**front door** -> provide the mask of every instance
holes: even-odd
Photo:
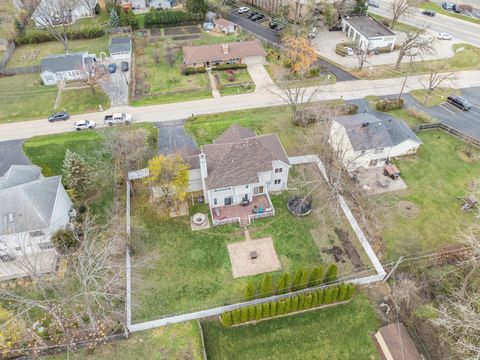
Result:
[[[254,187],[254,195],[263,194],[264,190],[264,187],[262,186],[257,186],[259,187]]]
[[[232,205],[233,201],[233,197],[227,197],[225,198],[224,199],[224,204],[225,206]]]

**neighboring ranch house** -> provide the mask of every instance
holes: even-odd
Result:
[[[172,7],[172,1],[170,0],[122,0],[121,4],[130,4],[132,9],[135,10],[142,10],[150,8],[163,9],[168,9]]]
[[[366,51],[374,50],[378,48],[384,48],[393,51],[395,44],[397,35],[377,20],[365,15],[359,15],[357,16],[346,17],[342,18],[342,31],[358,45],[362,49]]]
[[[42,0],[33,13],[31,17],[35,24],[35,26],[40,28],[57,24],[69,23],[73,23],[80,18],[91,17],[97,2],[97,0]]]
[[[185,46],[182,48],[184,61],[185,65],[189,67],[206,67],[224,64],[264,64],[266,53],[261,44],[257,39],[252,41],[238,42],[200,46]]]
[[[217,29],[218,29],[222,32],[228,34],[234,33],[235,31],[235,24],[229,21],[222,18],[221,18],[214,20],[214,23]]]
[[[349,116],[344,116],[336,117],[332,123],[329,139],[329,143],[340,158],[349,172],[366,168],[384,166],[387,161],[394,158],[415,154],[422,142],[404,122],[394,118],[380,119],[370,114],[366,113]]]
[[[91,68],[95,57],[95,55],[88,54],[88,52],[77,52],[79,53],[50,55],[41,59],[40,70],[40,75],[45,86],[46,85],[55,85],[62,81],[82,80],[85,76],[85,71]]]
[[[215,225],[226,223],[238,222],[242,225],[248,224],[252,218],[274,216],[274,210],[269,197],[269,192],[281,191],[286,189],[288,185],[288,174],[291,166],[287,155],[277,135],[271,134],[258,136],[252,131],[234,124],[228,129],[211,144],[202,146],[199,161],[201,179],[204,196],[212,211],[212,218]]]
[[[132,43],[131,38],[127,37],[118,37],[116,38],[112,38],[109,46],[109,50],[110,56],[112,60],[131,60],[132,52]]]
[[[27,276],[26,268],[33,269],[40,274],[55,271],[57,254],[49,239],[56,230],[66,227],[70,221],[69,212],[73,206],[61,182],[61,176],[43,177],[39,167],[31,165],[12,165],[0,180],[0,281],[10,279]]]

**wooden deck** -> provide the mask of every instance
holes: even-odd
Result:
[[[249,205],[243,206],[239,204],[212,208],[212,214],[214,222],[224,222],[228,222],[225,220],[239,218],[241,223],[244,222],[248,222],[249,215],[254,215],[253,210],[256,205],[258,209],[262,208],[264,213],[266,209],[271,208],[273,213],[273,207],[270,202],[266,195],[258,195],[253,197],[253,198]],[[217,215],[215,209],[219,209],[221,215]]]

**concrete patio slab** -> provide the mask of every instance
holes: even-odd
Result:
[[[394,180],[388,177],[383,175],[383,167],[377,167],[379,168],[368,169],[360,171],[357,175],[357,179],[366,192],[371,195],[403,190],[407,188],[406,183],[400,178]]]

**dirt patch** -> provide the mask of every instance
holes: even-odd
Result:
[[[347,232],[339,228],[335,228],[335,232],[340,240],[344,251],[353,265],[356,270],[363,269],[364,265],[361,259],[359,254],[356,249],[353,245],[351,241]]]
[[[468,163],[475,163],[479,161],[480,161],[480,156],[479,152],[472,148],[464,148],[466,149],[459,150],[457,153],[460,159],[465,162]]]
[[[173,35],[172,40],[178,41],[187,40],[199,39],[200,37],[200,35],[186,35],[184,36],[174,36]]]
[[[397,205],[397,209],[400,214],[405,217],[409,218],[413,218],[417,217],[420,211],[418,207],[413,203],[408,201],[400,201]]]
[[[345,254],[342,248],[338,246],[332,246],[331,248],[323,249],[322,252],[323,253],[327,254],[333,257],[335,262],[338,263],[345,263],[345,258],[344,260]]]
[[[200,34],[201,33],[201,29],[197,26],[186,26],[184,27],[179,27],[165,28],[164,30],[165,36],[180,35],[196,34]]]

